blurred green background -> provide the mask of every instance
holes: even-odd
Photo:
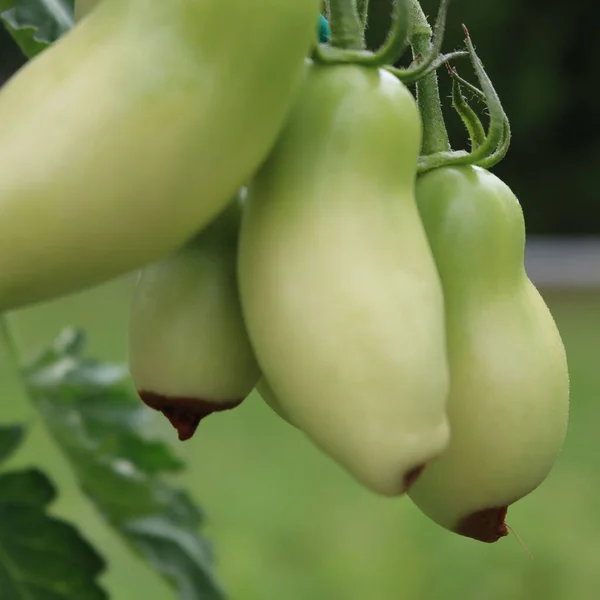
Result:
[[[523,539],[533,557],[532,561],[512,535],[491,546],[453,535],[430,522],[406,499],[382,499],[364,490],[254,396],[231,413],[214,415],[202,424],[193,440],[180,445],[162,418],[156,418],[157,431],[187,459],[190,468],[182,480],[207,513],[207,533],[217,547],[218,569],[233,600],[449,600],[597,600],[600,590],[599,550],[600,546],[600,454],[599,450],[600,390],[600,295],[595,291],[542,290],[554,314],[566,344],[572,380],[572,415],[567,443],[550,477],[539,489],[509,509],[509,523]],[[104,580],[116,600],[175,600],[175,596],[150,569],[127,553],[78,492],[67,465],[22,394],[4,356],[0,356],[1,421],[27,419],[33,427],[25,448],[17,454],[12,465],[40,465],[57,481],[61,494],[55,512],[75,521],[109,561],[110,570]],[[124,360],[131,280],[125,280],[13,314],[21,347],[32,349],[52,338],[68,322],[89,330],[92,352],[110,359]]]
[[[566,343],[572,380],[572,417],[566,445],[554,471],[542,487],[510,509],[509,522],[523,539],[533,557],[532,561],[512,535],[491,546],[454,536],[431,523],[406,499],[381,499],[364,490],[253,396],[234,412],[210,417],[191,441],[180,445],[162,419],[156,419],[156,430],[189,461],[189,470],[181,480],[207,512],[207,533],[216,545],[219,572],[234,600],[446,600],[596,600],[600,595],[600,441],[598,436],[600,416],[600,289],[541,288]],[[461,21],[467,23],[483,60],[505,104],[515,135],[510,154],[494,171],[514,189],[523,204],[530,234],[579,236],[598,234],[600,227],[597,176],[600,161],[598,101],[594,93],[594,68],[600,57],[600,38],[595,31],[600,15],[600,5],[590,0],[572,2],[521,0],[453,0],[445,50],[458,46],[462,39]],[[147,566],[130,555],[79,494],[68,467],[20,391],[9,361],[0,347],[0,422],[23,418],[33,425],[28,442],[12,463],[42,466],[58,484],[61,494],[54,511],[76,522],[110,562],[104,581],[115,599],[175,600],[174,594]],[[130,278],[13,314],[24,352],[48,342],[64,326],[71,323],[89,330],[92,351],[108,359],[125,360]],[[0,82],[16,70],[23,59],[4,33],[0,37]],[[373,46],[384,36],[390,3],[373,0],[369,41]],[[456,148],[465,143],[459,123],[448,109],[448,121]],[[424,0],[425,11],[434,15],[437,2]],[[448,80],[441,70],[442,90],[448,95]]]

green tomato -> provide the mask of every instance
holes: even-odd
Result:
[[[403,494],[424,464],[442,452],[448,443],[449,431],[445,409],[448,381],[441,285],[415,203],[414,184],[421,138],[421,123],[416,103],[406,87],[386,71],[348,65],[344,66],[311,66],[286,126],[268,160],[250,184],[243,217],[239,256],[239,281],[244,316],[263,376],[272,390],[276,408],[360,482],[377,493],[389,496]]]
[[[226,2],[222,0],[103,0],[78,26],[20,70],[0,92],[0,311],[67,294],[134,270],[175,250],[217,215],[267,156],[288,114],[304,72],[306,56],[315,40],[315,26],[319,13],[320,0],[237,0]]]
[[[569,405],[569,378],[564,348],[554,321],[541,296],[528,278],[524,268],[525,229],[522,211],[517,198],[501,180],[486,170],[477,167],[438,168],[417,179],[417,199],[419,210],[434,254],[444,290],[451,385],[448,407],[452,436],[449,447],[441,457],[429,464],[409,493],[414,502],[437,523],[460,534],[486,542],[494,542],[508,533],[505,518],[507,507],[539,486],[549,473],[565,438]]]
[[[257,384],[260,374],[244,325],[238,295],[236,272],[237,245],[240,220],[240,206],[236,201],[192,241],[168,256],[142,269],[134,292],[131,315],[129,342],[129,362],[132,378],[142,400],[151,407],[164,413],[178,431],[181,440],[189,439],[202,419],[215,412],[231,409],[239,405]]]

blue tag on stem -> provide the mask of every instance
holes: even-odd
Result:
[[[330,39],[331,32],[329,24],[326,18],[321,14],[319,24],[319,39],[320,43],[327,43]]]

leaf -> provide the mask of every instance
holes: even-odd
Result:
[[[73,27],[73,10],[74,0],[15,0],[0,0],[0,18],[25,55],[30,58],[34,57],[63,35]],[[5,4],[12,7],[8,9]]]
[[[0,0],[0,12],[4,11],[12,7],[18,0]]]
[[[105,562],[81,536],[73,526],[62,520],[49,516],[45,511],[55,496],[54,487],[47,477],[36,469],[0,474],[0,592],[3,600],[105,600],[109,598],[95,581],[105,569]]]
[[[80,487],[108,523],[141,555],[166,577],[184,600],[221,600],[226,597],[213,572],[211,545],[198,532],[204,516],[186,492],[167,483],[162,475],[182,468],[183,464],[164,443],[146,439],[141,432],[152,411],[140,402],[131,385],[127,370],[121,365],[109,364],[84,357],[85,342],[82,335],[74,330],[66,330],[48,349],[40,353],[25,369],[25,378],[29,392],[54,439],[70,462]]]
[[[25,431],[24,427],[16,425],[11,426],[0,426],[0,462],[5,461],[16,449],[22,441],[25,435]]]
[[[55,339],[51,345],[35,354],[30,361],[30,367],[40,370],[42,366],[50,364],[54,362],[60,357],[64,355],[79,355],[85,346],[86,340],[85,333],[69,326],[63,330]]]
[[[206,574],[210,572],[211,556],[209,549],[200,547],[196,542],[192,534],[183,529],[175,527],[166,527],[163,520],[152,518],[148,518],[132,522],[127,525],[126,529],[139,546],[144,549],[146,555],[153,564],[177,583],[182,598],[196,598],[194,590],[203,589],[211,590],[212,581],[206,578]],[[223,597],[212,591],[201,597],[207,600],[217,600]],[[202,570],[190,568],[192,560],[197,564],[205,564],[206,568]]]
[[[44,509],[55,497],[55,491],[50,482],[43,473],[36,469],[31,469],[23,472],[13,473],[5,473],[0,475],[0,504],[13,503],[20,503],[25,504],[33,508]]]

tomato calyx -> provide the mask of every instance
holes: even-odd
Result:
[[[471,37],[467,28],[463,25],[467,49],[474,69],[482,89],[474,86],[459,76],[455,68],[449,66],[449,73],[453,80],[453,105],[466,127],[471,140],[471,152],[450,150],[433,153],[419,158],[419,174],[424,173],[432,169],[446,166],[473,165],[489,168],[499,162],[507,152],[510,142],[510,125],[500,99],[475,50]],[[477,99],[484,101],[489,111],[489,124],[486,133],[481,122],[462,94],[461,86],[471,91]]]
[[[373,52],[365,48],[364,35],[367,1],[363,0],[362,14],[348,12],[348,5],[343,2],[331,2],[331,45],[319,44],[314,49],[313,59],[320,64],[357,64],[362,66],[385,68],[406,84],[415,82],[440,67],[447,61],[469,55],[463,50],[440,56],[445,30],[448,7],[451,0],[441,0],[430,45],[431,29],[427,23],[423,24],[417,16],[416,4],[414,0],[396,0],[393,6],[392,23],[385,42],[380,48]],[[409,39],[415,35],[425,35],[427,48],[415,58],[408,68],[393,67],[408,49]]]

